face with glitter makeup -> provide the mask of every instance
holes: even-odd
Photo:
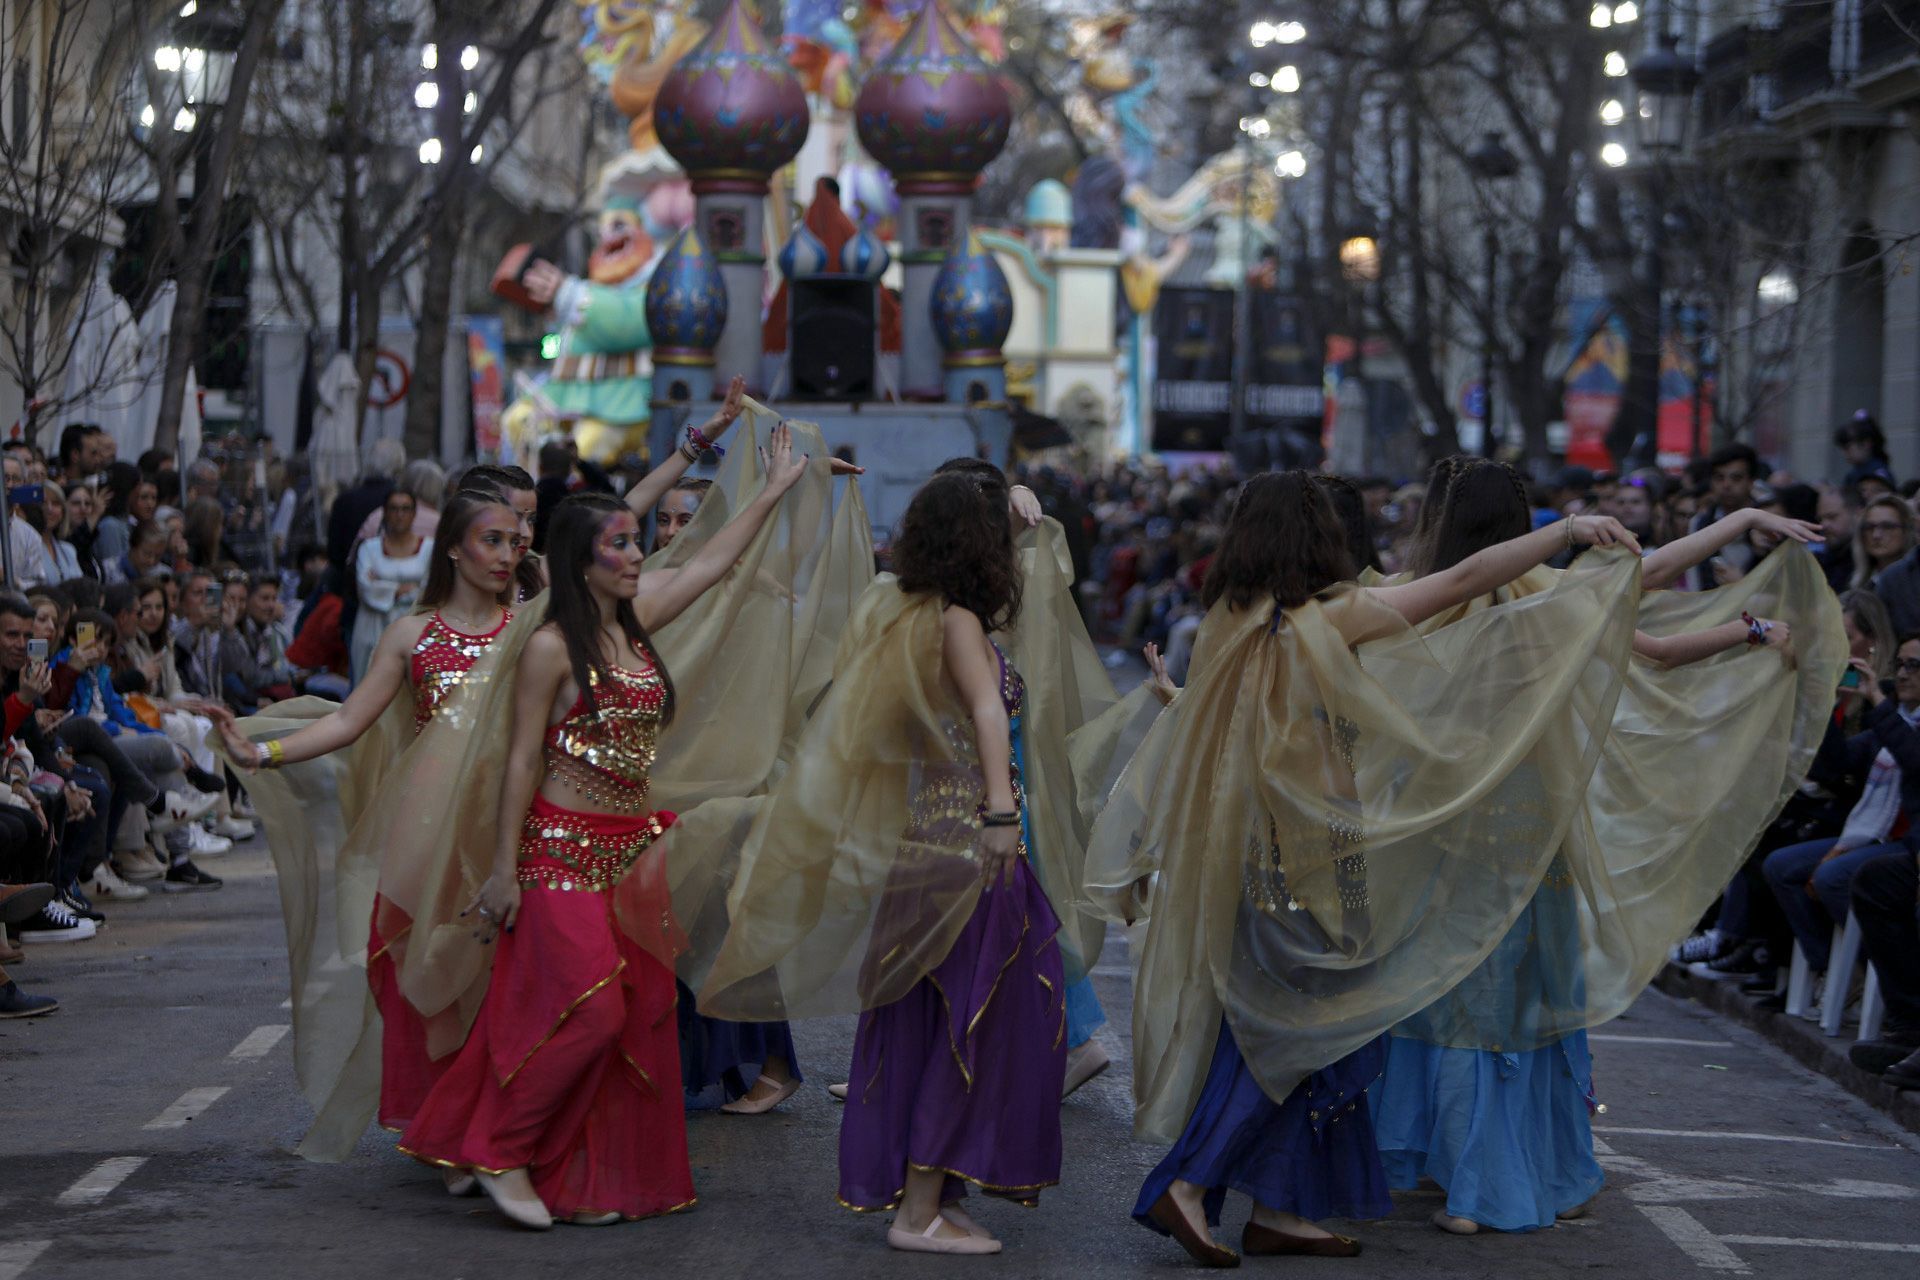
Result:
[[[518,515],[506,506],[490,505],[477,515],[467,529],[456,558],[457,569],[468,583],[489,595],[497,595],[507,589],[517,565],[525,550]]]
[[[644,556],[638,521],[631,511],[623,510],[607,517],[596,534],[585,576],[587,585],[593,594],[604,599],[633,599],[638,593],[640,569]]]
[[[531,547],[538,505],[537,491],[531,489],[515,489],[507,491],[506,496],[508,502],[518,517],[520,524],[520,539],[514,563],[516,569]]]

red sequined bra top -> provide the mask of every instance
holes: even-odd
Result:
[[[666,706],[666,684],[652,662],[639,672],[614,666],[590,678],[597,709],[589,710],[584,691],[564,720],[548,728],[544,755],[549,773],[609,812],[640,815],[648,812],[651,767],[654,761]]]
[[[503,618],[493,630],[482,635],[472,635],[455,630],[436,611],[410,654],[409,673],[414,696],[416,732],[424,728],[447,697],[465,682],[472,668],[494,640],[500,636],[512,618],[511,611],[503,610]]]

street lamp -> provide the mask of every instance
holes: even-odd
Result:
[[[1678,53],[1678,36],[1661,29],[1630,68],[1630,77],[1635,89],[1635,126],[1638,145],[1649,162],[1646,172],[1649,223],[1642,281],[1644,298],[1650,300],[1650,313],[1637,317],[1641,332],[1634,344],[1626,403],[1627,421],[1618,438],[1631,451],[1643,436],[1657,447],[1659,404],[1659,368],[1663,333],[1669,166],[1687,146],[1693,98],[1702,78],[1691,57]]]
[[[1664,32],[1656,45],[1634,62],[1629,72],[1636,91],[1636,130],[1640,146],[1656,160],[1669,159],[1685,148],[1690,123],[1692,100],[1702,78],[1692,59],[1677,53],[1678,37]]]
[[[1481,183],[1485,192],[1486,219],[1483,248],[1484,253],[1485,321],[1481,376],[1482,402],[1482,456],[1491,456],[1495,440],[1495,353],[1498,336],[1499,298],[1497,276],[1500,244],[1494,210],[1494,185],[1510,180],[1518,173],[1519,159],[1505,146],[1502,133],[1496,130],[1484,132],[1481,142],[1465,157],[1469,169]]]

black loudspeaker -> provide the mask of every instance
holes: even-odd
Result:
[[[862,277],[826,277],[796,280],[790,283],[789,367],[792,398],[802,400],[863,400],[874,396],[877,331],[877,283]]]

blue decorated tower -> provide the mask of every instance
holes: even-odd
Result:
[[[1005,344],[1013,323],[1013,299],[1010,285],[994,254],[984,247],[977,232],[969,231],[964,241],[948,254],[934,279],[929,313],[933,329],[943,351],[945,397],[949,402],[984,408],[1006,408]]]
[[[671,455],[681,431],[696,410],[703,410],[715,391],[715,351],[725,332],[730,309],[726,283],[718,260],[703,242],[697,227],[687,227],[668,245],[648,284],[645,303],[646,319],[654,344],[653,404],[649,436],[650,458],[657,462]]]

